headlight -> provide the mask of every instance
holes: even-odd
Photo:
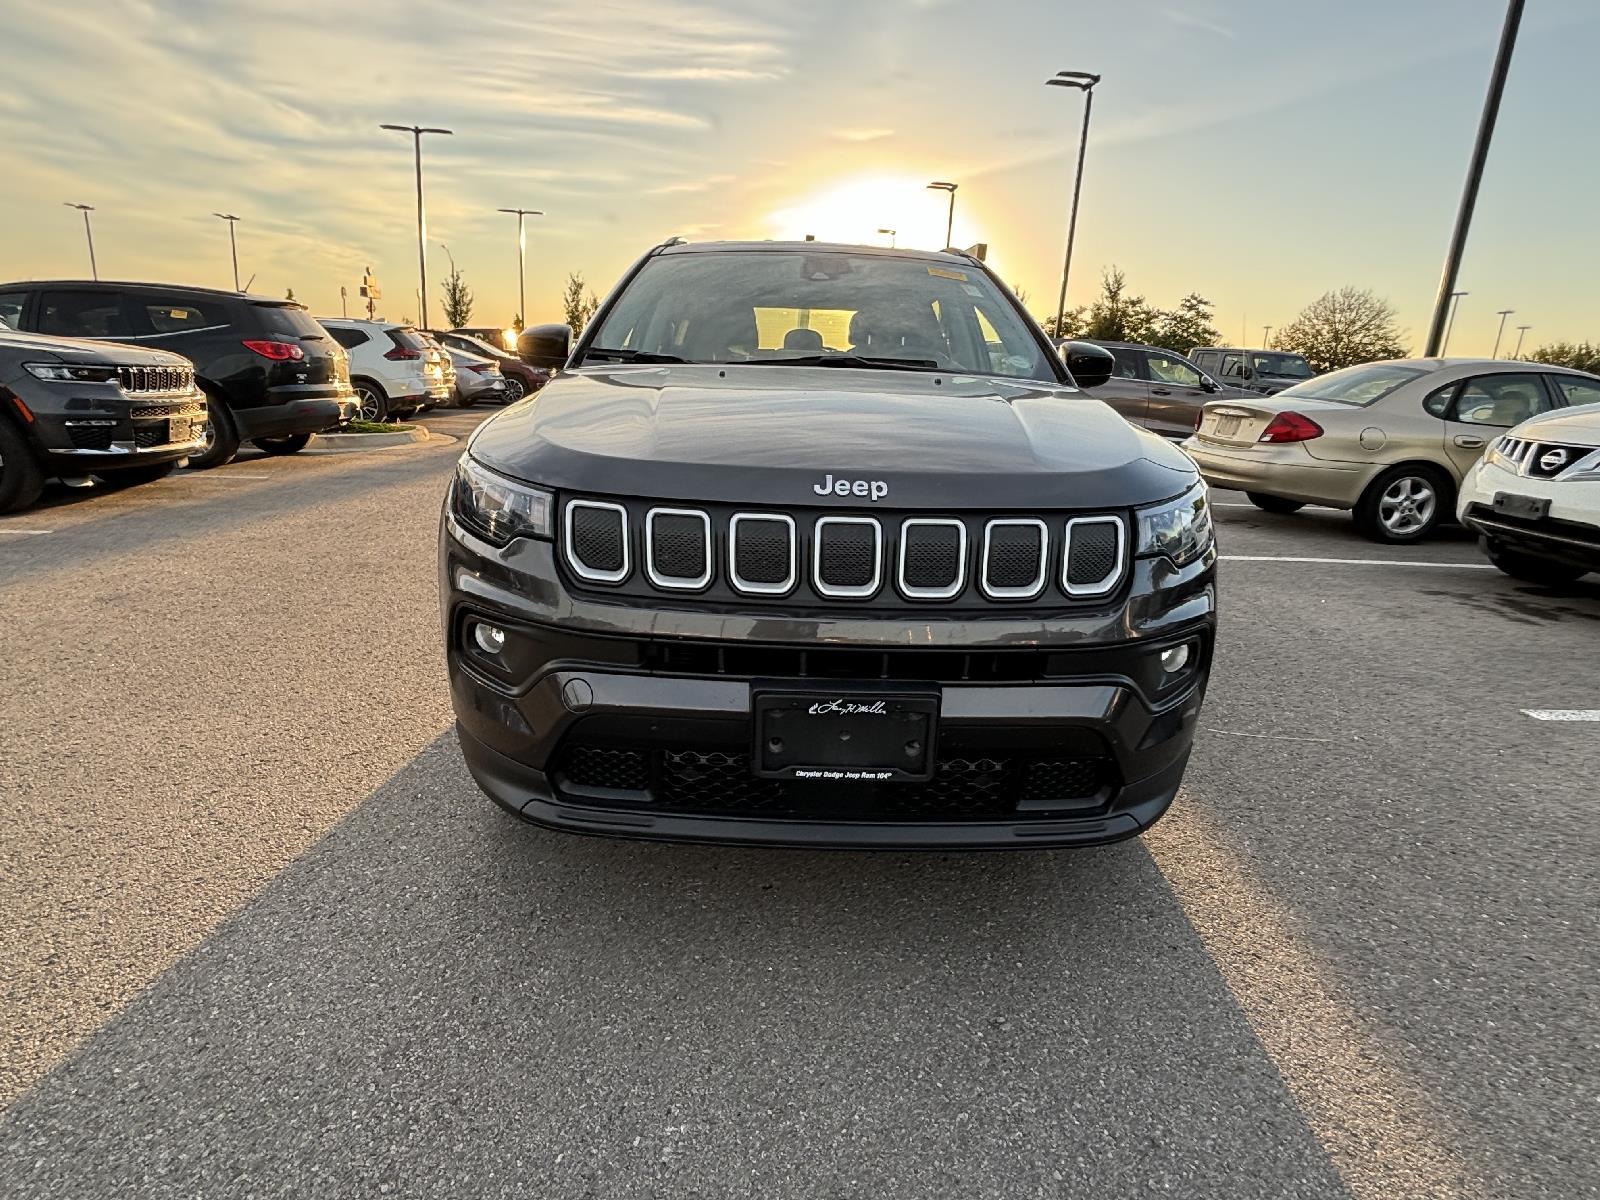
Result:
[[[36,362],[23,364],[27,371],[38,379],[59,382],[109,382],[117,379],[117,367],[84,366],[56,363],[40,363]]]
[[[1506,465],[1510,462],[1504,450],[1507,438],[1501,437],[1491,442],[1483,457],[1484,462],[1496,465]]]
[[[1137,553],[1141,556],[1163,555],[1180,567],[1197,559],[1213,546],[1214,538],[1207,486],[1202,481],[1178,499],[1138,511],[1139,536]]]
[[[451,494],[451,508],[458,520],[478,535],[498,546],[504,546],[517,537],[551,538],[553,498],[549,491],[516,482],[486,469],[464,454],[459,460]]]

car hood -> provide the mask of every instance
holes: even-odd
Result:
[[[29,356],[30,360],[45,361],[51,360],[90,365],[187,366],[189,361],[176,353],[113,342],[58,337],[0,329],[0,352],[20,352]]]
[[[1510,431],[1510,436],[1528,440],[1559,442],[1582,445],[1600,446],[1600,404],[1591,404],[1573,408],[1556,410],[1530,419]]]
[[[1180,494],[1197,478],[1191,461],[1161,438],[1131,426],[1106,405],[1071,387],[1026,380],[853,369],[691,365],[627,366],[564,371],[535,396],[496,415],[478,429],[469,445],[472,456],[494,470],[529,483],[601,494],[767,505],[832,504],[946,510],[1117,507],[1150,503]],[[865,485],[840,497],[828,484]]]

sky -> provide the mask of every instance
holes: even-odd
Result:
[[[1080,93],[1043,86],[1058,69],[1098,72],[1068,304],[1091,301],[1106,267],[1121,267],[1131,290],[1166,308],[1193,290],[1213,300],[1224,337],[1254,343],[1329,288],[1367,286],[1393,303],[1414,349],[1423,339],[1505,9],[1503,0],[810,0],[501,0],[493,6],[418,0],[344,4],[226,0],[0,0],[8,76],[0,95],[0,280],[87,276],[82,217],[63,203],[91,203],[101,277],[231,286],[227,227],[212,212],[237,213],[240,272],[260,294],[293,293],[320,315],[339,315],[341,285],[355,314],[363,269],[377,273],[388,318],[416,318],[418,281],[412,140],[380,123],[442,125],[456,132],[424,141],[430,317],[438,325],[447,247],[477,299],[473,323],[505,325],[518,310],[516,220],[499,207],[544,209],[527,223],[528,321],[558,320],[565,276],[578,271],[601,296],[640,253],[667,237],[831,239],[930,247],[943,243],[946,198],[925,183],[957,181],[954,244],[988,243],[991,263],[1041,317],[1054,313],[1082,108]],[[1530,0],[1458,285],[1464,291],[1450,351],[1489,354],[1502,309],[1514,309],[1502,352],[1526,323],[1528,348],[1554,340],[1600,340],[1600,157],[1593,153],[1600,106],[1593,70],[1600,6],[1592,0]]]

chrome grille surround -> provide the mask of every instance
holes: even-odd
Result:
[[[881,587],[883,570],[883,539],[882,528],[876,517],[824,516],[817,518],[813,528],[812,585],[819,595],[832,599],[865,598],[875,595]],[[873,567],[871,581],[862,585],[836,585],[828,583],[823,579],[825,528],[836,526],[867,526],[873,530]]]
[[[984,595],[992,600],[1033,599],[1043,591],[1048,573],[1049,549],[1049,530],[1045,522],[1037,518],[998,518],[986,522],[979,572],[979,582]],[[990,581],[990,569],[992,565],[993,537],[995,529],[1011,527],[1034,527],[1039,532],[1039,549],[1037,573],[1033,583],[1025,586],[992,585]]]
[[[730,517],[728,540],[728,568],[730,583],[736,591],[752,595],[781,596],[792,590],[798,582],[798,538],[796,524],[792,517],[784,513],[739,512]],[[786,529],[788,570],[783,582],[761,582],[748,580],[741,575],[739,569],[739,528],[745,522],[781,524]]]
[[[631,572],[630,545],[631,541],[627,511],[622,505],[608,502],[580,499],[567,501],[563,517],[564,551],[569,567],[581,578],[590,582],[613,584],[623,582]],[[615,513],[619,522],[621,539],[621,567],[616,570],[598,570],[583,563],[576,553],[574,530],[574,514],[586,510],[597,510]]]
[[[710,584],[714,569],[711,524],[709,515],[702,510],[670,507],[652,507],[645,517],[643,557],[647,574],[652,584],[665,589],[692,591],[699,590]],[[655,526],[657,518],[663,516],[681,517],[698,520],[703,531],[701,546],[704,570],[697,576],[674,576],[661,573],[657,570]],[[624,545],[627,539],[626,519],[624,517]]]
[[[1065,523],[1061,573],[1061,589],[1069,596],[1076,598],[1087,598],[1106,595],[1119,585],[1123,577],[1126,554],[1126,529],[1124,521],[1118,516],[1107,514],[1071,518]],[[1073,583],[1072,577],[1074,531],[1095,526],[1110,526],[1115,528],[1114,560],[1109,571],[1098,580],[1087,583]]]
[[[965,589],[968,558],[968,537],[965,522],[947,518],[907,518],[901,524],[897,556],[896,583],[902,595],[909,599],[922,600],[941,600],[954,598]],[[943,588],[910,585],[906,577],[907,555],[911,529],[919,527],[955,528],[958,532],[957,571],[953,585]]]

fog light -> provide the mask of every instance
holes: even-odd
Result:
[[[480,650],[489,655],[496,656],[503,650],[506,640],[506,633],[502,628],[480,622],[473,625],[473,639]]]
[[[1162,668],[1165,673],[1172,674],[1179,672],[1187,665],[1190,655],[1190,647],[1188,643],[1166,649],[1162,652],[1160,658]]]

